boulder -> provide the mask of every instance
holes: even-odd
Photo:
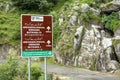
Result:
[[[79,7],[78,6],[74,6],[73,9],[74,11],[78,11],[79,9]]]
[[[110,38],[103,37],[102,41],[102,45],[104,49],[108,48],[108,47],[112,46],[112,39]]]
[[[100,10],[95,9],[91,7],[87,4],[82,4],[81,7],[81,12],[83,12],[83,13],[91,11],[93,14],[99,15],[100,14]]]
[[[100,15],[100,10],[97,10],[93,8],[89,8],[91,9],[89,10],[93,12],[93,14]]]
[[[99,57],[98,57],[97,68],[99,71],[107,72],[107,71],[110,71],[110,68],[112,68],[113,69],[114,67],[116,67],[115,69],[118,69],[119,67],[116,67],[116,64],[114,64],[110,62],[117,62],[118,63],[118,58],[116,54],[113,46],[110,46],[106,48],[103,47],[103,48],[101,48],[101,53],[99,54]],[[112,64],[112,65],[111,64]],[[111,65],[111,66],[110,65]]]
[[[82,4],[81,7],[81,12],[87,12],[89,9],[90,8],[88,4]]]
[[[118,28],[115,32],[115,36],[119,36],[120,38],[120,28]]]
[[[119,5],[120,7],[120,0],[113,0],[111,3],[115,5]]]
[[[113,73],[120,68],[120,64],[116,61],[115,60],[111,60],[107,65],[106,69],[107,67],[107,71],[111,72],[112,73]]]
[[[106,13],[104,14],[109,14],[113,12],[116,12],[120,10],[120,0],[114,0],[108,3],[104,4],[101,5],[101,14]]]
[[[71,26],[75,26],[77,23],[77,18],[78,20],[77,16],[73,15],[74,16],[71,16],[69,23]]]
[[[59,20],[59,24],[60,26],[63,22],[63,18],[59,18],[58,22]]]

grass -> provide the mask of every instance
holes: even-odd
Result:
[[[113,40],[113,42],[112,42],[115,47],[117,47],[117,43],[118,45],[120,42],[120,40]]]
[[[71,2],[71,1],[68,0],[59,0],[59,1],[55,7],[54,6],[52,10],[57,12],[59,12],[59,10],[64,6],[65,3],[68,2],[68,1]],[[72,0],[73,1],[73,0]]]

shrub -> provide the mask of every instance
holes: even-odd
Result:
[[[0,64],[0,80],[27,80],[28,78],[28,67],[27,69],[28,65],[27,67],[27,62],[23,61],[25,62],[20,62],[16,57],[10,56],[9,56],[6,63]],[[40,64],[34,63],[32,64],[31,65],[31,80],[39,80],[39,78],[43,77],[43,72],[40,66],[38,65]]]
[[[102,21],[104,25],[104,27],[109,28],[109,29],[114,31],[120,26],[120,22],[119,17],[117,12],[113,12],[109,15],[105,15],[105,13],[102,17]]]
[[[46,0],[11,0],[13,1],[15,6],[17,6],[21,9],[30,10],[45,10],[43,11],[48,10],[52,7],[52,3],[50,3]]]
[[[10,56],[7,62],[8,63],[2,64],[0,66],[0,80],[12,80],[13,78],[14,77],[18,75],[18,64],[17,59],[14,59],[11,57]]]
[[[43,72],[39,65],[40,64],[34,63],[36,64],[31,64],[31,80],[38,80],[40,76],[41,77],[43,73]]]

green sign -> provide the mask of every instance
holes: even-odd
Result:
[[[23,57],[29,56],[27,57],[35,56],[48,57],[53,55],[52,51],[50,50],[46,51],[48,50],[43,50],[45,51],[23,51],[22,54]]]

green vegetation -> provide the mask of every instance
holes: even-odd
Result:
[[[0,38],[0,44],[5,44],[5,43],[9,44],[16,45],[19,43],[20,43],[20,17],[18,13],[17,13],[13,15],[13,13],[8,13],[10,14],[5,13],[1,13],[0,16],[0,36],[1,40]]]
[[[68,14],[72,11],[71,9],[76,1],[74,0],[31,0],[33,1],[26,0],[1,0],[0,2],[3,3],[3,7],[1,8],[0,9],[1,10],[0,15],[0,44],[9,44],[13,46],[20,44],[20,38],[21,40],[20,33],[20,15],[23,14],[49,14],[53,15],[53,29],[54,33],[53,35],[54,47],[55,47],[57,42],[59,41],[60,37],[59,37],[61,34],[63,30],[61,29],[66,29],[66,25],[68,24],[68,20],[66,19]],[[113,12],[113,13],[109,15],[105,15],[105,13],[102,17],[102,21],[105,27],[108,28],[109,28],[114,31],[120,26],[120,22],[118,18],[118,14],[117,12]],[[88,25],[89,23],[93,23],[95,24],[100,23],[101,20],[99,16],[97,16],[89,11],[84,14],[81,14],[80,12],[79,18],[85,22],[87,22],[84,24]],[[63,26],[60,26],[58,20],[62,12],[64,12],[64,18],[65,20]],[[83,4],[81,3],[86,3],[90,5],[98,1],[90,0],[81,0],[76,3],[78,3]],[[12,1],[14,6],[12,6],[10,10],[9,10],[6,14],[5,9],[8,3],[6,2],[9,2]],[[65,7],[68,7],[68,10],[64,11]],[[112,0],[108,0],[106,2],[110,1]]]
[[[24,10],[22,9],[26,10],[30,10],[43,11],[47,11],[52,7],[52,3],[51,3],[46,0],[11,0],[15,3],[13,4],[18,7],[18,8]]]
[[[96,0],[82,0],[80,1],[81,5],[82,3],[93,4],[93,2]]]
[[[119,38],[118,40],[113,40],[113,42],[112,42],[115,47],[117,47],[117,43],[118,45],[120,42]]]
[[[68,25],[69,23],[70,18],[68,18],[68,15],[73,15],[72,10],[73,7],[77,0],[0,0],[0,3],[3,3],[3,7],[0,7],[0,44],[8,44],[13,46],[17,46],[20,45],[21,33],[20,25],[21,26],[20,18],[21,14],[49,14],[53,15],[53,46],[56,47],[56,45],[58,46],[61,53],[63,53],[63,55],[68,56],[74,53],[73,47],[74,43],[74,34],[77,28],[81,26],[77,24],[76,26],[69,27]],[[23,65],[18,64],[19,62],[19,60],[11,56],[9,56],[7,62],[3,64],[0,64],[0,80],[27,80],[27,67],[26,63],[22,64]],[[78,12],[80,21],[83,21],[85,26],[87,26],[91,24],[99,24],[102,20],[103,26],[104,26],[114,31],[120,26],[120,22],[119,17],[117,12],[114,12],[108,15],[109,14],[105,14],[101,16],[98,16],[94,13],[89,11],[89,10],[85,13],[84,14],[80,13],[80,9]],[[35,63],[31,65],[31,70],[32,80],[43,80],[44,76],[42,69],[40,68],[38,64]],[[102,3],[101,0],[78,0],[78,5],[81,5],[82,3],[86,3],[95,8],[99,8],[100,3]],[[8,3],[6,2],[9,2],[12,1],[13,4],[7,12],[6,13],[5,9]],[[58,21],[61,16],[62,12],[64,14],[63,18],[64,20],[62,24],[60,26]],[[96,66],[96,65],[95,61],[92,66],[90,68],[91,70],[95,70]],[[115,41],[113,42],[116,46],[116,44],[120,42],[120,41]],[[112,1],[110,0],[106,0],[105,2]],[[68,26],[69,28],[69,30],[68,31]],[[94,4],[97,3],[99,4]]]
[[[55,17],[57,19],[55,16],[59,17],[58,16],[56,12],[54,13],[54,12],[54,9],[59,10],[66,1],[67,0],[31,0],[33,1],[25,0],[1,0],[0,2],[3,3],[3,7],[0,8],[0,10],[3,10],[0,13],[0,39],[1,37],[0,42],[0,44],[9,44],[13,46],[20,45],[20,38],[21,40],[20,33],[21,35],[20,30],[20,26],[21,26],[20,22],[20,18],[21,14],[49,14],[49,12],[53,13],[55,14],[54,15],[53,18],[54,18],[53,21],[55,21]],[[54,37],[54,44],[56,43],[58,38],[56,37],[59,36],[61,31],[58,25],[58,22],[56,22],[52,24],[54,24],[54,26],[53,30],[55,34],[53,35]],[[5,8],[6,8],[8,2],[9,2],[12,1],[14,6],[10,7],[11,9],[7,12],[5,12]]]
[[[50,10],[52,14],[52,12],[55,10],[52,11],[52,7],[53,9],[57,9],[59,8],[67,1],[65,0],[31,0],[33,1],[26,0],[0,0],[0,5],[3,4],[2,8],[1,6],[0,9],[0,44],[8,44],[14,47],[16,46],[20,46],[21,32],[21,27],[20,29],[21,24],[20,20],[21,14],[49,14]],[[7,57],[7,62],[3,63],[0,63],[0,80],[27,80],[28,73],[27,69],[26,60],[23,60],[23,62],[20,61],[20,59],[18,59],[17,55],[13,56],[12,57],[11,55]],[[34,63],[34,61],[31,65],[31,80],[44,80],[44,74],[38,63]],[[53,29],[56,37],[54,39],[59,36],[60,32],[57,31],[61,28],[58,28],[57,23],[56,24],[55,28]],[[8,8],[10,8],[7,12],[6,10],[6,6],[12,1],[13,3],[13,5]],[[47,76],[48,80],[51,80],[51,76],[48,74]],[[58,16],[56,12],[54,15],[57,16]],[[55,8],[55,6],[58,7],[58,8]],[[63,3],[58,3],[61,2]],[[55,21],[54,18],[53,20]],[[12,52],[11,54],[13,54]]]
[[[7,62],[5,63],[0,63],[0,80],[28,80],[28,72],[27,69],[28,71],[27,67],[27,63],[25,59],[24,62],[19,60],[15,55],[9,55],[7,58]],[[44,80],[44,74],[42,69],[41,69],[39,64],[37,63],[32,63],[31,66],[31,80]],[[51,80],[51,77],[48,73],[48,80]]]
[[[80,14],[79,17],[84,23],[83,24],[87,26],[89,26],[89,24],[96,24],[96,25],[100,23],[101,21],[101,20],[100,16],[96,15],[96,14],[88,10],[88,11],[83,14]]]
[[[105,13],[102,17],[102,21],[104,25],[104,27],[108,28],[114,31],[119,27],[120,27],[120,23],[119,16],[117,12],[113,12],[109,15],[105,15]]]

